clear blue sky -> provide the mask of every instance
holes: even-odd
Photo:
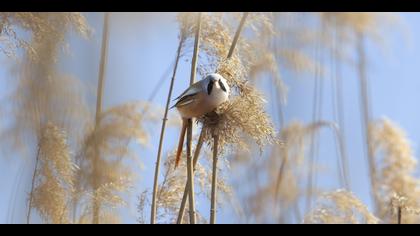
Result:
[[[111,20],[109,54],[104,99],[104,106],[108,107],[130,101],[147,99],[151,91],[172,61],[176,50],[178,30],[174,13],[114,13]],[[412,37],[408,41],[396,36],[398,29],[388,28],[390,40],[389,54],[377,51],[377,45],[369,44],[368,55],[370,66],[368,75],[371,82],[372,105],[374,118],[387,116],[401,126],[407,133],[412,142],[415,153],[420,142],[420,113],[418,108],[420,81],[420,46],[410,42],[420,42],[420,30],[417,26],[420,22],[420,13],[401,13],[402,17],[406,22]],[[344,85],[345,115],[352,190],[365,204],[371,205],[367,182],[367,171],[362,146],[359,105],[358,79],[353,72],[345,72]],[[0,162],[0,223],[14,223],[23,222],[24,204],[28,187],[30,165],[17,156],[10,157],[1,152]],[[87,13],[86,15],[94,31],[93,37],[89,42],[73,35],[69,38],[71,55],[63,58],[62,65],[63,71],[74,75],[94,86],[97,78],[102,29],[102,13]],[[152,187],[152,177],[159,135],[160,124],[147,127],[150,134],[150,143],[148,148],[135,147],[144,165],[132,194],[128,198],[130,210],[122,210],[124,223],[134,223],[138,215],[136,211],[136,199],[141,190]],[[308,123],[311,119],[313,80],[309,78],[286,77],[285,81],[289,89],[288,103],[285,109],[286,123],[297,119]],[[335,168],[332,134],[328,131],[322,131],[321,138],[320,161],[329,167]],[[185,87],[189,78],[189,66],[181,67],[173,95],[179,94]],[[337,187],[335,170],[331,169],[324,174],[319,183],[325,189],[333,189]],[[178,133],[177,129],[169,128],[165,144],[165,151],[171,150],[175,144],[175,137]],[[160,90],[154,102],[164,106],[169,84],[167,80]],[[228,206],[221,209],[219,222],[233,222],[232,211]],[[0,95],[6,92],[6,77],[11,75],[3,66],[0,70]],[[324,119],[331,119],[331,103],[326,95],[323,114]],[[198,205],[207,213],[207,204],[203,199],[199,199]],[[326,86],[325,94],[330,94],[329,86]],[[0,57],[2,64],[5,59]]]

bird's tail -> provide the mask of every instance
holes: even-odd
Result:
[[[176,169],[179,164],[182,152],[184,141],[185,136],[187,127],[187,121],[184,119],[183,119],[181,132],[180,135],[177,151],[176,156],[175,167]]]

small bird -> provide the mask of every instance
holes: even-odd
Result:
[[[184,142],[185,133],[186,133],[188,119],[201,117],[208,113],[213,111],[221,104],[227,101],[229,98],[230,89],[225,79],[220,74],[214,73],[208,75],[203,79],[193,84],[174,100],[178,100],[175,105],[170,108],[176,107],[182,117],[183,121],[176,157],[175,167],[178,166]]]

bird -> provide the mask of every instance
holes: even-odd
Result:
[[[176,155],[175,168],[178,166],[184,142],[184,139],[189,119],[201,117],[213,111],[221,104],[229,100],[230,88],[225,78],[216,72],[208,75],[203,79],[193,84],[174,100],[178,100],[172,108],[176,107],[181,116],[182,120],[182,126]]]

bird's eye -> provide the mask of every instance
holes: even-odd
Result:
[[[210,95],[213,88],[214,82],[212,81],[210,81],[207,87],[207,91],[209,95]]]
[[[218,81],[219,85],[223,91],[227,92],[226,88],[221,80]]]

